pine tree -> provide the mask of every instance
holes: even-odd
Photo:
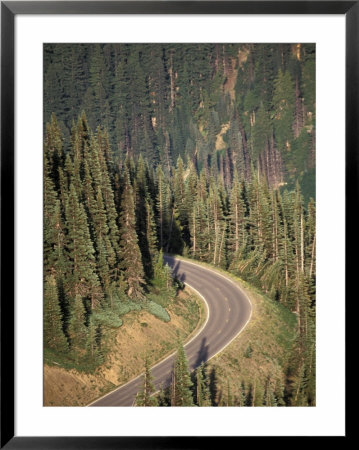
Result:
[[[98,151],[98,158],[101,171],[101,176],[102,180],[101,185],[98,189],[102,194],[103,204],[106,219],[107,235],[105,241],[106,245],[107,257],[111,277],[117,278],[118,274],[119,246],[119,235],[117,223],[118,216],[116,208],[113,187],[114,182],[113,177],[113,164],[111,150],[106,129],[103,134],[99,128],[97,133]],[[104,231],[106,231],[105,225],[103,225]]]
[[[160,248],[165,249],[166,239],[165,241],[169,228],[169,215],[168,192],[168,188],[162,168],[159,165],[156,170],[157,188],[157,196],[156,205],[158,213],[158,226],[159,244]]]
[[[135,212],[134,205],[133,192],[128,172],[126,170],[124,174],[123,189],[121,200],[120,227],[120,242],[121,262],[120,266],[124,273],[126,282],[128,286],[127,296],[141,301],[144,297],[144,275],[141,254],[138,244],[138,239],[136,231]]]
[[[66,241],[67,255],[69,262],[68,266],[71,267],[71,272],[67,274],[66,281],[68,292],[74,296],[78,294],[84,297],[89,297],[91,302],[91,308],[94,310],[103,297],[96,270],[94,251],[93,245],[91,240],[85,212],[81,203],[79,203],[75,189],[73,184],[70,185],[70,192],[66,207],[66,223],[68,232]]]
[[[178,214],[178,219],[181,231],[182,238],[188,246],[189,241],[188,218],[188,212],[189,204],[187,204],[186,193],[185,174],[183,161],[180,155],[177,160],[177,164],[176,169],[174,175],[174,188],[173,186],[174,200],[177,208]]]
[[[161,384],[157,398],[158,406],[171,406],[170,403],[170,387],[169,387],[165,389]]]
[[[158,404],[157,399],[153,395],[155,391],[155,386],[153,382],[153,378],[151,373],[149,361],[148,357],[146,357],[144,366],[145,370],[143,377],[143,383],[141,388],[136,397],[136,406],[157,406]]]
[[[102,344],[102,335],[106,333],[106,329],[97,323],[92,314],[88,322],[87,331],[87,336],[86,353],[84,358],[87,363],[94,369],[98,366],[104,363],[105,359],[106,351]]]
[[[233,404],[233,400],[232,396],[231,387],[229,380],[227,378],[227,389],[226,402],[226,406],[234,406]]]
[[[70,345],[71,351],[74,357],[77,362],[83,357],[85,353],[88,340],[88,330],[85,324],[85,310],[83,302],[81,295],[77,294],[73,302],[72,311],[69,323],[68,331],[70,340]]]
[[[211,237],[210,252],[212,260],[210,261],[212,264],[224,267],[226,263],[224,251],[225,252],[226,225],[224,219],[223,204],[218,187],[212,182],[209,189],[208,202],[209,237]]]
[[[258,380],[256,380],[254,381],[253,390],[253,398],[251,407],[252,406],[263,406],[264,394],[264,390],[261,384]]]
[[[151,278],[153,275],[153,266],[155,261],[158,254],[158,246],[156,224],[152,205],[149,199],[145,201],[146,221],[146,231],[145,229],[146,236],[146,240],[148,252],[148,259],[147,261],[148,273]]]
[[[267,406],[277,406],[277,402],[274,393],[270,378],[268,377],[266,382],[264,398],[264,405]]]
[[[232,261],[232,265],[244,256],[246,244],[246,229],[245,206],[243,198],[241,186],[239,182],[237,172],[235,174],[231,192],[230,203],[229,229],[228,248],[230,251]]]
[[[58,169],[62,166],[64,161],[63,140],[63,134],[55,114],[51,113],[51,122],[46,124],[46,131],[44,139],[44,157],[47,163],[45,163],[45,173],[50,176],[57,191],[59,187],[59,178]]]
[[[44,345],[47,347],[60,352],[66,352],[68,349],[68,344],[65,336],[63,332],[63,329],[61,313],[58,296],[56,281],[54,276],[50,275],[45,279],[44,294]]]
[[[197,368],[196,373],[196,404],[199,406],[211,406],[209,387],[207,383],[207,382],[204,363],[203,363]]]
[[[54,213],[48,225],[44,219],[44,237],[47,236],[48,240],[44,239],[44,272],[54,276],[57,283],[58,301],[62,317],[62,328],[66,336],[67,334],[67,329],[69,312],[68,297],[64,288],[65,280],[70,271],[70,266],[65,254],[65,226],[62,218],[59,199],[57,200]],[[46,255],[46,242],[50,243],[50,249],[47,258]]]
[[[193,401],[191,388],[193,384],[191,380],[189,371],[188,367],[188,363],[185,351],[182,342],[179,342],[177,351],[177,355],[174,363],[172,383],[171,406],[193,406]]]
[[[243,382],[242,381],[240,388],[239,386],[239,391],[238,406],[244,407],[245,405],[246,407],[246,402],[245,387]]]
[[[58,277],[63,267],[64,234],[64,226],[61,213],[60,201],[57,197],[52,181],[49,177],[45,177],[44,214],[44,266],[46,267],[46,271],[50,273],[57,273]]]
[[[140,156],[136,168],[136,178],[134,184],[135,198],[136,228],[138,239],[139,247],[141,251],[143,266],[147,279],[152,279],[153,273],[154,258],[156,257],[157,247],[157,235],[156,228],[150,195],[148,191],[147,182],[147,168],[141,154]]]
[[[153,286],[161,290],[165,290],[169,295],[172,290],[173,284],[172,272],[168,264],[164,264],[163,255],[162,249],[158,254],[157,260],[154,266]]]

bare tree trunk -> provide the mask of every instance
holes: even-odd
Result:
[[[161,185],[159,188],[159,211],[160,219],[160,247],[162,250],[163,246],[163,208],[162,189],[162,182]]]
[[[248,181],[250,178],[250,157],[248,151],[247,141],[244,126],[238,114],[238,124],[241,136],[242,142],[243,157],[245,169],[245,177]]]
[[[163,132],[165,139],[165,151],[167,163],[168,174],[172,173],[171,172],[171,168],[170,153],[170,142],[169,135],[167,131],[165,131]]]
[[[289,280],[288,273],[288,258],[287,251],[288,253],[287,244],[287,225],[285,219],[284,222],[284,244],[285,262],[285,284],[287,288],[288,286],[288,278]]]
[[[272,203],[273,207],[273,228],[274,239],[273,243],[274,249],[273,247],[274,255],[274,260],[277,261],[278,259],[278,225],[277,220],[278,222],[276,203],[275,198],[275,194],[273,191],[273,199]]]
[[[194,207],[193,214],[193,250],[192,248],[193,255],[195,258],[196,250],[196,207]]]
[[[239,232],[238,215],[238,204],[236,200],[235,209],[235,249],[236,253],[238,252],[239,248]]]
[[[221,257],[223,246],[225,231],[225,229],[223,229],[221,241],[219,251],[218,265],[219,264],[221,263]]]
[[[173,64],[173,55],[171,51],[170,56],[170,65],[169,69],[170,81],[170,91],[171,101],[169,110],[172,111],[175,105],[175,90],[174,83]]]
[[[171,406],[176,406],[175,395],[175,382],[176,384],[175,373],[173,369],[172,376],[172,381],[171,398]]]
[[[216,265],[217,253],[217,231],[215,226],[215,236],[214,251],[213,264]]]
[[[309,275],[310,279],[311,278],[313,270],[314,262],[315,253],[316,243],[316,234],[314,234],[313,242],[312,246],[311,259]]]
[[[174,207],[172,210],[170,226],[169,232],[168,243],[167,241],[166,251],[168,254],[169,248],[169,247],[171,239],[172,229],[173,225],[174,213]]]
[[[303,212],[301,211],[301,248],[301,270],[303,274],[304,272],[304,231],[303,216]]]

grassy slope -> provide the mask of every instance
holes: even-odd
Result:
[[[251,320],[243,331],[224,350],[209,361],[207,365],[207,373],[215,377],[216,404],[227,404],[228,381],[230,386],[230,390],[235,403],[239,400],[243,382],[246,396],[250,390],[254,396],[253,404],[261,404],[268,376],[273,389],[278,391],[284,387],[285,381],[285,374],[296,334],[296,316],[286,308],[270,299],[258,290],[239,278],[223,270],[214,267],[208,264],[181,257],[182,259],[195,262],[225,275],[238,283],[246,292],[251,301],[253,309]]]
[[[204,322],[206,315],[203,303],[186,289],[184,293],[180,291],[174,302],[167,309],[171,318],[170,322],[165,323],[145,311],[133,311],[125,315],[123,319],[124,323],[115,333],[111,347],[111,351],[108,355],[105,363],[92,374],[66,369],[56,364],[52,365],[44,364],[44,406],[83,406],[137,376],[143,371],[143,356],[147,353],[154,364],[169,354],[175,349],[178,340],[177,333],[184,338],[192,336]]]

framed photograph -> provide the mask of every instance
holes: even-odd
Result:
[[[1,1],[1,448],[198,448],[218,440],[260,436],[346,436],[345,299],[356,276],[350,276],[350,253],[355,251],[347,236],[354,236],[354,220],[348,220],[351,205],[358,200],[358,2],[130,1],[26,2]]]

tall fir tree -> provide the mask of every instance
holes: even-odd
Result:
[[[120,249],[121,261],[120,266],[124,273],[126,283],[128,287],[127,294],[131,299],[144,300],[144,286],[145,284],[141,253],[138,244],[138,239],[136,231],[135,206],[133,196],[133,191],[127,169],[126,168],[123,179],[123,190],[121,200],[121,210],[119,222],[120,228]]]
[[[188,366],[188,362],[187,358],[182,342],[179,342],[177,351],[177,355],[174,363],[171,392],[171,406],[193,406],[193,400],[191,388],[193,384],[191,380]]]
[[[152,395],[155,393],[155,386],[153,382],[153,377],[151,373],[150,365],[148,357],[145,358],[143,381],[141,388],[136,397],[136,401],[135,402],[136,406],[146,406],[144,407],[153,406],[158,406],[157,398]]]
[[[44,345],[58,352],[66,352],[68,349],[68,343],[63,331],[62,317],[59,303],[58,292],[55,277],[51,275],[46,278],[44,288]]]

